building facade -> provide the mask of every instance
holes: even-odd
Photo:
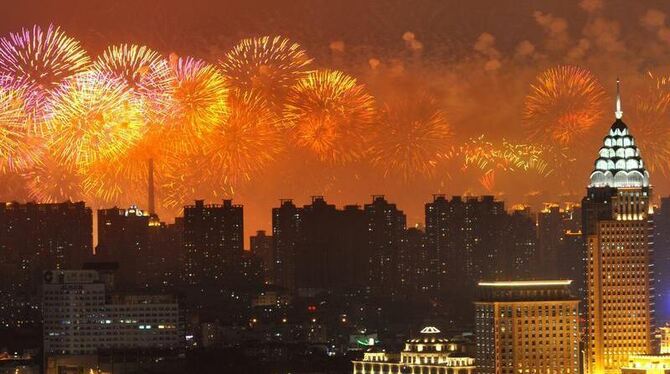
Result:
[[[479,282],[480,297],[475,304],[475,324],[477,372],[489,374],[544,373],[571,374],[580,372],[580,363],[578,308],[579,301],[570,291],[571,280],[551,281]]]
[[[224,200],[222,204],[205,204],[203,200],[197,200],[195,204],[184,207],[184,227],[183,242],[185,254],[185,277],[187,284],[195,286],[221,288],[234,288],[240,279],[242,258],[244,249],[243,224],[243,207],[239,205],[234,205],[231,200]]]
[[[174,298],[166,295],[129,295],[121,296],[112,294],[98,272],[93,270],[53,270],[44,272],[42,304],[43,316],[43,338],[45,355],[80,355],[95,354],[102,350],[153,349],[176,350],[183,346],[178,304]]]
[[[650,202],[652,192],[647,172],[634,139],[622,118],[619,95],[617,98],[616,120],[610,129],[599,152],[582,205],[586,279],[586,315],[588,326],[587,363],[586,367],[589,374],[619,373],[622,367],[627,364],[630,354],[651,354],[652,346],[651,340],[653,329],[653,279],[651,258],[652,254],[652,222]]]
[[[406,341],[402,352],[394,353],[373,349],[365,352],[362,360],[353,361],[353,374],[419,374],[423,373],[440,374],[473,374],[475,370],[475,360],[464,353],[462,347],[457,343],[441,337],[441,332],[433,326],[423,329],[418,337]]]

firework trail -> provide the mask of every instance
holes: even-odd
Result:
[[[380,114],[379,123],[372,141],[371,153],[370,157],[372,164],[383,169],[385,176],[392,174],[398,174],[406,181],[418,175],[432,176],[440,162],[450,158],[450,151],[452,147],[453,133],[444,113],[437,105],[436,100],[424,95],[418,98],[412,98],[385,105]]]
[[[531,84],[531,93],[525,98],[524,123],[527,131],[532,140],[563,146],[567,146],[584,137],[594,125],[602,118],[605,93],[600,83],[590,71],[576,66],[559,66],[547,70],[538,75],[534,84]]]
[[[374,100],[355,79],[339,71],[322,70],[312,73],[298,82],[289,93],[284,113],[285,120],[290,124],[292,139],[295,145],[311,152],[322,161],[341,164],[358,159],[364,154],[375,113]]]
[[[309,72],[309,66],[312,60],[299,45],[279,36],[272,37],[264,36],[265,37],[244,39],[237,44],[220,62],[221,68],[225,77],[231,86],[244,92],[254,90],[258,92],[274,108],[281,108],[289,89],[299,80],[306,76]]]
[[[71,77],[56,90],[48,103],[48,116],[47,127],[50,131],[49,144],[63,163],[80,166],[103,159],[109,159],[120,156],[143,137],[144,129],[140,103],[129,91],[123,82],[103,74],[88,72]]]

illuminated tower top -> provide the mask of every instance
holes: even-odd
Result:
[[[590,177],[590,182],[589,187],[611,187],[615,188],[636,187],[649,187],[649,174],[645,167],[639,151],[635,144],[635,140],[629,131],[628,127],[622,120],[623,114],[619,86],[619,81],[617,78],[617,91],[615,115],[616,119],[610,129],[609,133],[604,139],[604,144],[599,151],[599,156],[595,162],[595,168]]]

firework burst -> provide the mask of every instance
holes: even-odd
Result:
[[[217,124],[205,138],[202,148],[205,157],[210,168],[214,169],[223,180],[213,184],[220,185],[237,184],[238,182],[250,180],[252,175],[271,163],[284,147],[284,142],[278,127],[280,119],[261,96],[254,92],[242,92],[237,91],[229,98],[230,115]]]
[[[228,109],[226,105],[228,90],[225,80],[219,71],[213,66],[189,57],[183,58],[172,56],[170,64],[176,80],[174,85],[170,91],[170,96],[173,104],[169,126],[165,135],[174,140],[175,144],[181,144],[190,139],[201,139],[221,118],[227,114]]]
[[[170,90],[176,85],[175,76],[172,72],[167,60],[158,53],[145,46],[141,46],[129,44],[122,44],[109,47],[105,52],[98,57],[93,64],[93,70],[124,81],[144,102],[145,114],[145,121],[150,125],[163,123],[166,118],[172,103],[170,96]]]
[[[438,107],[436,101],[427,96],[398,101],[392,105],[387,105],[381,110],[379,124],[372,141],[371,160],[374,165],[383,168],[385,175],[398,174],[405,180],[409,180],[417,175],[432,176],[440,162],[450,157],[451,142],[453,133],[444,112]]]
[[[12,77],[20,84],[32,88],[37,87],[45,89],[51,89],[55,87],[66,78],[86,69],[90,60],[78,41],[68,36],[57,27],[51,25],[45,30],[36,25],[31,29],[23,29],[17,33],[12,33],[0,39],[0,75]]]
[[[51,135],[49,141],[51,146],[63,163],[70,164],[83,165],[103,159],[111,159],[122,154],[142,138],[144,130],[140,104],[129,91],[124,83],[105,75],[91,72],[79,74],[67,80],[54,94],[48,105],[49,114],[47,125]]]
[[[288,96],[284,116],[292,128],[292,140],[299,147],[312,152],[322,161],[334,163],[345,163],[360,158],[367,148],[368,135],[375,116],[374,98],[366,92],[363,85],[359,85],[355,79],[339,71],[324,70],[311,73],[302,79],[293,87]]]
[[[222,198],[232,196],[233,190],[231,186],[227,185],[213,185],[210,181],[222,181],[218,171],[212,168],[207,163],[207,158],[201,153],[194,152],[187,156],[175,154],[171,154],[163,165],[160,171],[162,178],[160,184],[160,189],[162,193],[160,194],[161,204],[166,208],[172,210],[177,210],[176,214],[179,214],[185,202],[197,199],[214,200],[218,200]]]
[[[40,203],[53,203],[67,201],[81,201],[85,197],[82,192],[81,187],[82,176],[79,170],[72,164],[66,164],[57,158],[52,156],[56,150],[51,150],[45,153],[31,169],[22,175],[26,181],[29,197]]]
[[[265,37],[244,39],[226,54],[225,58],[220,62],[223,73],[231,86],[242,91],[256,90],[274,107],[281,107],[290,88],[300,79],[309,73],[308,69],[312,60],[299,45],[279,36],[272,37],[266,36]]]
[[[21,90],[8,90],[0,88],[0,173],[21,171],[32,165],[41,152],[41,140],[27,131],[26,124],[28,117],[23,94]]]
[[[670,170],[667,159],[670,159],[670,96],[667,92],[667,87],[661,86],[656,86],[652,84],[633,95],[632,100],[626,100],[633,105],[628,105],[625,115],[631,118],[629,123],[633,124],[632,131],[638,146],[642,153],[647,168],[651,173],[658,172],[666,176]]]
[[[46,30],[36,25],[31,29],[23,29],[19,32],[12,33],[0,39],[0,76],[3,76],[2,83],[4,87],[15,89],[19,88],[24,90],[26,108],[28,112],[27,125],[32,132],[41,133],[44,116],[44,104],[52,90],[62,83],[66,78],[83,71],[88,67],[90,60],[78,41],[68,36],[57,27],[50,25]]]
[[[605,94],[604,90],[598,81],[590,71],[576,66],[559,66],[547,70],[538,75],[535,83],[531,85],[531,93],[526,97],[524,113],[525,126],[530,136],[534,140],[565,146],[583,138],[586,133],[602,118]]]

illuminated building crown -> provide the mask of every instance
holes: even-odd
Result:
[[[616,109],[615,113],[616,119],[610,129],[609,133],[604,139],[604,144],[599,151],[599,156],[595,162],[595,168],[590,177],[590,182],[589,187],[612,187],[616,188],[629,187],[649,187],[649,174],[645,167],[639,151],[635,144],[635,140],[629,131],[627,126],[622,120],[623,112],[621,109],[621,100],[619,90],[619,82],[617,79],[617,90]]]

